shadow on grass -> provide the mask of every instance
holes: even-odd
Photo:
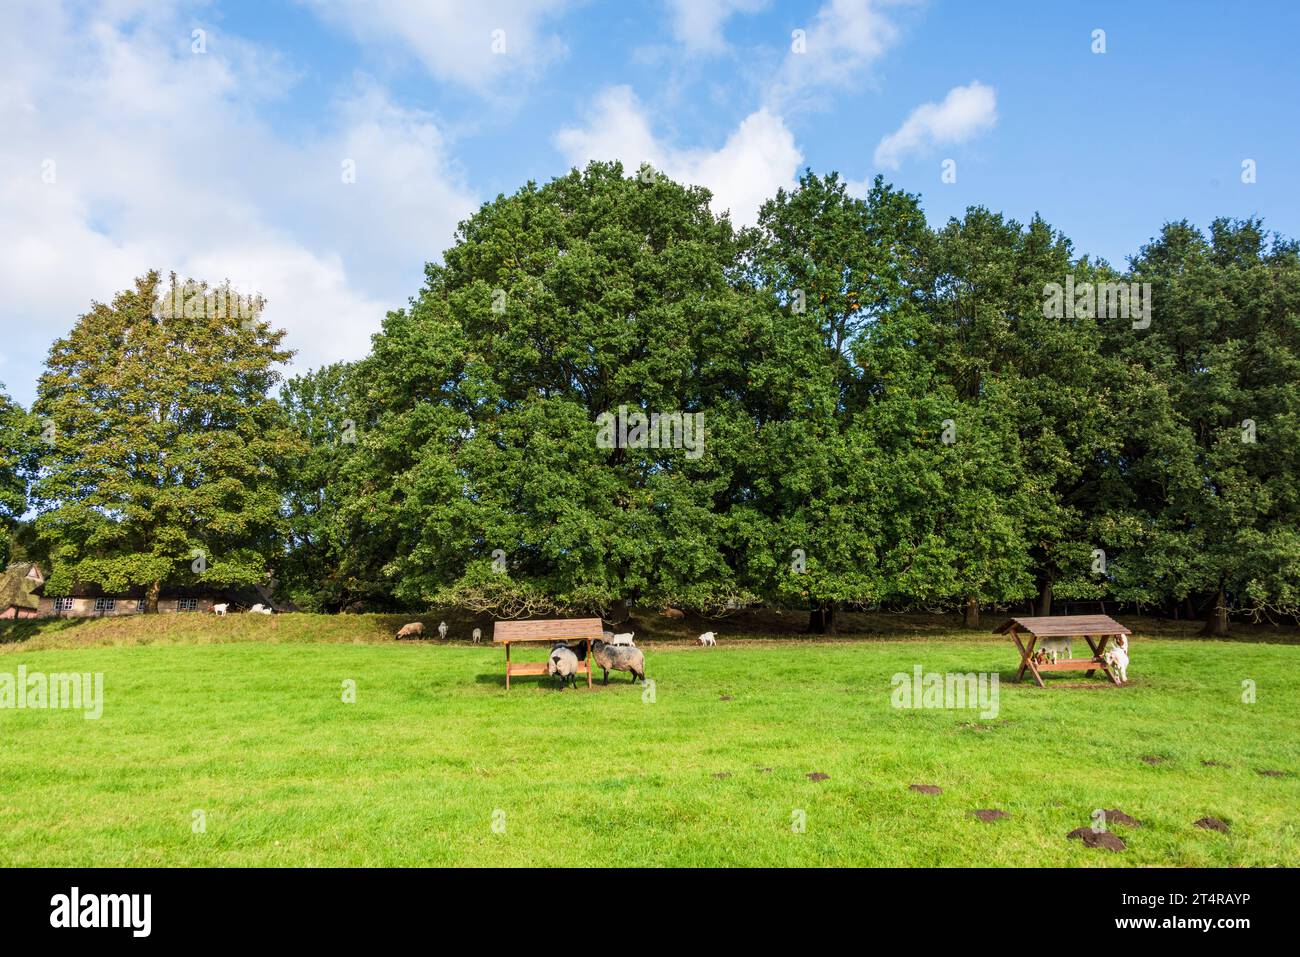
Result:
[[[77,618],[44,618],[0,621],[0,644],[14,644],[26,641],[33,637],[70,630],[97,619],[93,617]]]

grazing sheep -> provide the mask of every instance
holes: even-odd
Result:
[[[604,684],[608,684],[609,671],[630,671],[634,683],[639,678],[643,683],[645,679],[645,661],[643,652],[634,646],[611,645],[601,640],[596,640],[591,644],[596,664],[601,667],[604,674]]]
[[[701,646],[711,647],[716,645],[716,637],[713,631],[702,633],[697,639]]]
[[[1107,665],[1118,678],[1121,684],[1127,683],[1127,671],[1129,660],[1126,637],[1118,634],[1102,656]]]
[[[437,629],[440,638],[445,639],[448,632],[448,626],[445,621],[441,621]]]
[[[224,616],[227,614],[229,607],[229,603],[219,603],[212,606],[213,613],[218,616]]]
[[[661,616],[671,619],[682,619],[685,617],[685,613],[678,609],[669,607],[664,609],[660,613]]]
[[[413,638],[423,637],[424,632],[424,625],[420,622],[412,622],[401,627],[396,634],[396,639]]]
[[[473,643],[480,643],[482,638],[482,633],[481,628],[475,627],[472,632],[472,639]]]
[[[572,683],[576,689],[576,676],[579,659],[574,650],[563,642],[556,642],[552,647],[549,659],[547,663],[547,674],[559,678],[560,691],[564,689],[566,683]]]

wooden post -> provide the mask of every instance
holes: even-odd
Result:
[[[505,641],[506,665],[506,690],[510,690],[510,643]]]

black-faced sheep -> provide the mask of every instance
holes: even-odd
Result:
[[[634,683],[638,679],[645,682],[645,661],[643,652],[634,646],[620,645],[611,645],[599,639],[592,643],[593,656],[597,665],[602,668],[604,675],[604,684],[608,684],[609,671],[630,671]]]

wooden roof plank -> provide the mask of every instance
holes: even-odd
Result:
[[[598,618],[579,619],[528,620],[518,621],[498,621],[494,623],[493,639],[494,643],[522,641],[534,641],[584,639],[600,639],[603,635],[603,622]]]
[[[1006,634],[1013,626],[1038,637],[1070,637],[1081,636],[1126,635],[1132,634],[1130,630],[1107,615],[1080,615],[1078,616],[1053,616],[1019,617],[1010,619],[995,629],[993,633]]]

